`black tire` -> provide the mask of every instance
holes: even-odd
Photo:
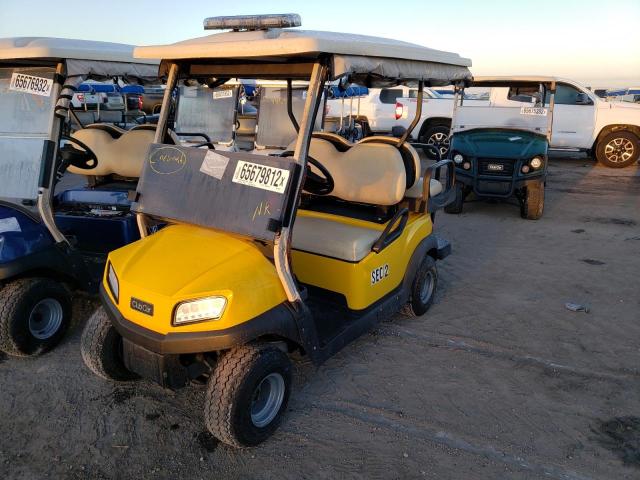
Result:
[[[83,331],[81,339],[81,355],[86,366],[94,373],[103,379],[115,381],[129,381],[138,378],[136,374],[130,371],[125,367],[122,357],[122,338],[113,326],[104,309],[101,305],[88,320]]]
[[[521,204],[521,216],[526,219],[533,220],[537,220],[541,218],[544,210],[545,192],[545,186],[543,182],[538,183],[533,183],[528,185],[525,189],[524,198]]]
[[[437,286],[438,274],[435,260],[430,256],[426,256],[423,260],[417,272],[412,284],[410,297],[408,303],[403,306],[402,313],[407,316],[413,317],[420,316],[426,313],[432,304],[434,299]]]
[[[449,148],[449,143],[450,125],[444,123],[429,125],[419,138],[420,143],[437,144],[440,148],[441,159],[446,158]],[[427,157],[432,160],[437,159],[430,149],[425,147],[423,150]]]
[[[213,435],[224,443],[237,447],[248,447],[257,445],[267,439],[279,426],[290,396],[292,372],[291,363],[287,355],[276,347],[264,345],[244,345],[230,350],[221,356],[208,381],[204,412],[206,426]],[[252,418],[252,407],[255,393],[259,385],[271,374],[279,375],[284,383],[283,397],[275,415],[266,425],[256,426]]]
[[[596,157],[599,162],[604,165],[611,168],[623,168],[636,163],[640,157],[640,139],[636,135],[628,131],[620,130],[608,134],[598,140],[595,151]],[[622,158],[623,155],[628,156],[627,160]]]
[[[23,357],[40,355],[53,348],[62,338],[70,323],[72,314],[72,303],[70,291],[60,282],[47,278],[24,278],[8,282],[0,291],[0,350],[10,355]]]
[[[453,187],[454,188],[455,196],[454,200],[449,205],[445,205],[444,209],[446,213],[454,214],[458,214],[462,213],[464,201],[466,196],[463,184],[455,183]]]

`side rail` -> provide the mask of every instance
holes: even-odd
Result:
[[[455,198],[455,191],[453,187],[455,183],[455,167],[454,162],[450,159],[444,159],[428,167],[424,173],[422,199],[420,208],[420,212],[433,214],[439,209],[453,202]],[[441,185],[444,179],[441,192],[431,196],[432,179],[437,180]],[[446,176],[443,180],[442,173],[444,169]]]

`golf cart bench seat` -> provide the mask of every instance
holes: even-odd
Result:
[[[349,262],[359,262],[370,253],[374,244],[381,234],[383,230],[352,225],[336,220],[307,215],[300,210],[293,228],[292,243],[293,249],[324,256],[330,257]]]
[[[75,174],[98,176],[105,176],[113,174],[128,178],[139,178],[149,146],[154,142],[155,128],[137,128],[121,133],[116,139],[108,129],[86,128],[75,132],[72,136],[87,145],[95,154],[98,160],[96,168],[85,170],[70,166],[68,171]]]
[[[340,141],[329,137],[340,137],[324,133],[311,139],[309,154],[325,166],[334,177],[335,187],[331,195],[348,201],[380,205],[395,205],[405,197],[418,198],[422,197],[423,179],[420,175],[421,169],[420,157],[414,147],[406,143],[399,149],[397,147],[398,139],[391,137],[368,137],[344,150],[340,149]],[[430,183],[430,196],[434,196],[442,192],[443,188],[439,181],[432,179]],[[391,178],[396,179],[389,184]]]
[[[97,189],[76,188],[63,191],[57,196],[57,200],[60,205],[88,205],[118,207],[130,207],[132,202],[129,198],[129,191],[124,189]]]

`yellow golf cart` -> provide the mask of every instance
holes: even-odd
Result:
[[[457,55],[388,39],[285,28],[300,25],[298,15],[212,18],[205,21],[205,27],[233,30],[167,46],[139,47],[134,54],[141,58],[162,58],[161,71],[169,79],[154,143],[147,154],[134,205],[143,239],[110,253],[101,291],[104,306],[89,321],[82,335],[82,355],[87,366],[100,377],[119,381],[143,377],[173,389],[195,382],[207,382],[205,421],[210,432],[229,445],[248,446],[262,442],[277,428],[292,389],[289,353],[300,352],[318,365],[379,321],[401,310],[413,315],[423,315],[433,301],[437,280],[436,261],[448,255],[451,246],[433,233],[434,212],[453,199],[454,165],[449,159],[424,169],[416,150],[407,143],[409,129],[400,137],[370,137],[353,144],[338,135],[313,131],[317,115],[322,115],[325,84],[347,76],[348,82],[367,86],[415,84],[420,88],[469,80],[469,61]],[[181,83],[197,81],[214,87],[234,78],[286,81],[288,93],[281,104],[298,136],[284,151],[229,151],[162,144],[163,132],[171,126],[172,91]],[[293,81],[307,81],[303,112],[297,119],[291,104]],[[148,234],[157,224],[167,224],[155,233]],[[419,110],[411,127],[419,121]]]

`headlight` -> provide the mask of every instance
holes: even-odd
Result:
[[[530,162],[531,167],[535,169],[539,168],[542,166],[543,160],[541,157],[534,157]]]
[[[454,162],[457,164],[459,164],[463,162],[464,158],[462,154],[458,153],[456,153],[453,157]]]
[[[115,299],[117,304],[119,301],[119,282],[114,269],[110,262],[108,265],[108,272],[107,279],[110,290]]]
[[[222,315],[226,306],[227,301],[225,297],[219,296],[213,296],[191,301],[188,301],[178,304],[175,310],[173,323],[176,325],[201,321],[219,319]]]

